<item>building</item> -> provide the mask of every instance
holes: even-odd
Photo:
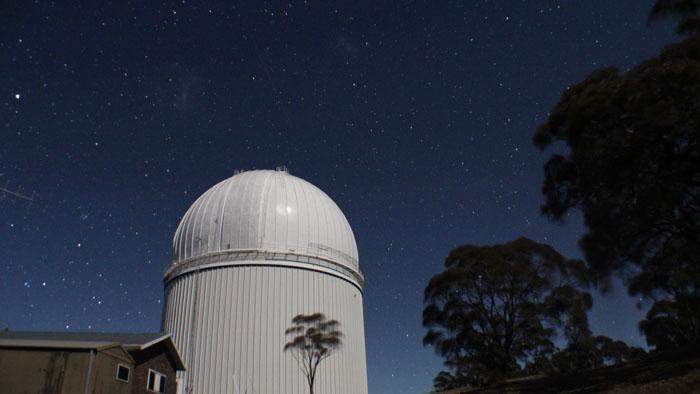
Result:
[[[164,273],[165,299],[162,331],[170,333],[187,366],[179,375],[184,393],[203,394],[227,393],[244,394],[303,394],[309,392],[306,380],[293,356],[283,351],[286,329],[294,315],[320,312],[340,322],[344,345],[332,356],[320,363],[314,391],[326,394],[366,394],[367,388],[363,312],[363,276],[359,268],[357,247],[353,233],[344,215],[331,198],[312,184],[279,169],[241,172],[215,185],[196,200],[184,215],[174,235],[172,262]]]
[[[184,365],[169,335],[160,333],[128,334],[108,333],[52,332],[26,332],[4,331],[0,333],[0,391],[4,393],[67,393],[118,394],[175,393],[177,389],[176,372],[184,370]]]

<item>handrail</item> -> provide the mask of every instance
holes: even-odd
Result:
[[[219,262],[253,260],[282,261],[306,263],[333,270],[350,277],[357,281],[361,288],[364,288],[364,276],[360,270],[356,271],[330,260],[315,256],[294,253],[254,250],[226,250],[209,253],[185,260],[181,262],[174,262],[169,265],[164,272],[164,282],[167,283],[184,271],[194,268],[201,265]]]

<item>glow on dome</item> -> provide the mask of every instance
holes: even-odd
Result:
[[[252,250],[289,253],[324,258],[358,271],[358,253],[353,233],[346,218],[331,198],[315,186],[304,180],[289,174],[285,171],[257,170],[242,172],[215,185],[196,200],[185,214],[176,231],[173,241],[173,262],[177,263],[224,251]]]

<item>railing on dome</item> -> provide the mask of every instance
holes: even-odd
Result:
[[[355,266],[359,266],[357,259],[350,255],[337,249],[333,248],[329,246],[318,243],[310,242],[307,246],[312,250],[316,250],[321,252],[321,254],[327,255],[331,257],[336,257],[344,261],[348,261]],[[315,257],[321,257],[316,255]]]
[[[297,262],[315,265],[333,270],[353,279],[359,284],[361,288],[364,288],[364,277],[361,272],[355,271],[335,262],[316,256],[312,256],[295,253],[276,252],[255,250],[223,250],[225,251],[214,252],[188,259],[181,262],[172,263],[164,272],[165,281],[167,282],[181,273],[192,268],[203,265],[213,263],[252,260]]]

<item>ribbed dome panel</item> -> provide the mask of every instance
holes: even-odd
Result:
[[[259,170],[240,173],[215,185],[196,200],[182,218],[173,240],[173,265],[220,252],[229,251],[256,251],[295,254],[326,259],[359,272],[357,247],[353,233],[346,218],[330,197],[313,185],[284,171]]]

